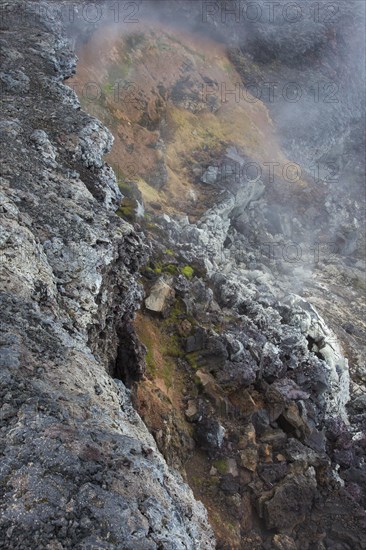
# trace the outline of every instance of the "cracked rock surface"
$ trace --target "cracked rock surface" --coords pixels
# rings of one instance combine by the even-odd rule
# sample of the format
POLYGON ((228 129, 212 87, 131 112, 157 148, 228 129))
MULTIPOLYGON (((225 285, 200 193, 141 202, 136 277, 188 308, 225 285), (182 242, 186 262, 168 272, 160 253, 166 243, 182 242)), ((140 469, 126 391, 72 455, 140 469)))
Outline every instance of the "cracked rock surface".
POLYGON ((136 282, 136 274, 145 251, 142 238, 131 226, 114 215, 121 196, 113 173, 102 158, 112 145, 112 135, 100 122, 81 111, 77 97, 63 82, 74 72, 76 59, 70 49, 59 21, 27 13, 28 8, 51 5, 37 2, 0 2, 4 16, 2 20, 2 102, 1 145, 2 157, 0 246, 1 260, 0 393, 1 455, 0 485, 1 491, 0 547, 10 549, 173 549, 214 548, 214 538, 204 509, 178 474, 169 469, 147 429, 130 404, 129 392, 120 381, 113 379, 119 342, 132 342, 134 337, 131 321, 142 298, 142 290, 136 282))

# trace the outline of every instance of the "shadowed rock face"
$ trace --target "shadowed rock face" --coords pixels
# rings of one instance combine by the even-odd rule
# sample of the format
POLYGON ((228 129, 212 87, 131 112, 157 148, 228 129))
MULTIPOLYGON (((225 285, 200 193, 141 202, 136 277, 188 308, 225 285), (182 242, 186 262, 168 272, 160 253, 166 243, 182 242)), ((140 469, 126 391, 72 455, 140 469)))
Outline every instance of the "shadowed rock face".
POLYGON ((142 237, 131 226, 114 215, 121 197, 113 173, 102 158, 112 145, 112 135, 100 122, 82 112, 75 94, 61 83, 75 71, 75 56, 71 53, 61 25, 48 14, 47 18, 37 17, 37 8, 51 8, 47 3, 16 2, 9 5, 3 2, 0 7, 4 9, 1 71, 3 120, 1 124, 2 177, 1 182, 1 267, 0 408, 2 465, 0 477, 1 496, 0 547, 17 549, 126 548, 134 549, 181 548, 214 548, 214 540, 203 506, 195 501, 191 491, 178 475, 169 469, 142 421, 130 405, 129 393, 121 382, 111 377, 120 375, 117 349, 137 348, 131 321, 142 298, 142 291, 134 278, 145 253, 142 237))

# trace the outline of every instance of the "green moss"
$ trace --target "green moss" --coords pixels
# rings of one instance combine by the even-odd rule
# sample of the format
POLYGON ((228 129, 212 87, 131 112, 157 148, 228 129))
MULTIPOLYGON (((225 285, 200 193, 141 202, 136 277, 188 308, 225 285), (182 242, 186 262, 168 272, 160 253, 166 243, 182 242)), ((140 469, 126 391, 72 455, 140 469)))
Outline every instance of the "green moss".
POLYGON ((103 90, 104 94, 112 94, 114 91, 114 85, 112 83, 108 82, 105 85, 104 83, 103 90))
POLYGON ((207 484, 208 488, 217 488, 218 483, 219 485, 219 481, 220 481, 218 476, 210 476, 207 480, 207 484))
POLYGON ((159 262, 155 262, 151 264, 151 267, 154 273, 159 274, 161 274, 163 270, 162 264, 159 262))
POLYGON ((190 365, 194 370, 198 370, 199 369, 199 365, 197 360, 198 358, 198 353, 196 352, 190 352, 192 353, 187 353, 185 357, 190 365))
POLYGON ((204 483, 204 480, 200 477, 196 476, 192 476, 192 479, 191 477, 193 484, 197 487, 202 487, 204 483))
POLYGON ((159 39, 158 37, 157 43, 156 41, 157 46, 160 51, 166 51, 171 50, 171 46, 162 40, 164 39, 160 37, 159 39))
POLYGON ((163 271, 168 274, 173 276, 178 274, 178 268, 176 265, 172 264, 168 264, 164 266, 163 271))
POLYGON ((126 198, 122 202, 119 208, 116 213, 119 216, 127 220, 128 221, 132 222, 135 220, 136 214, 136 204, 134 200, 126 198))
POLYGON ((151 376, 155 376, 156 372, 156 367, 155 362, 153 356, 152 348, 147 346, 147 352, 145 358, 147 371, 151 376))
POLYGON ((181 272, 187 279, 191 279, 193 277, 194 271, 192 267, 188 265, 185 266, 181 268, 181 272))
POLYGON ((158 230, 158 225, 156 223, 152 222, 148 222, 146 225, 146 228, 152 231, 156 230, 157 228, 158 230))
POLYGON ((129 73, 130 68, 132 64, 132 60, 129 54, 125 55, 123 63, 117 63, 113 65, 109 68, 108 75, 108 82, 105 86, 111 86, 113 90, 117 81, 122 81, 126 79, 129 73))
POLYGON ((167 249, 163 252, 166 254, 170 256, 175 256, 175 252, 171 249, 167 249))
POLYGON ((165 327, 168 328, 177 323, 180 322, 185 313, 186 310, 185 305, 180 299, 177 299, 172 306, 167 317, 164 322, 165 327))
POLYGON ((144 333, 139 335, 139 336, 147 351, 146 352, 145 358, 147 373, 152 377, 154 377, 156 373, 156 366, 154 358, 153 349, 153 342, 149 335, 146 333, 144 333))
POLYGON ((193 380, 194 383, 198 392, 200 393, 203 388, 202 382, 201 381, 199 377, 195 374, 193 380))
POLYGON ((176 336, 172 336, 170 339, 168 344, 166 348, 166 354, 172 357, 179 358, 177 357, 181 357, 184 355, 180 344, 179 338, 176 336))
POLYGON ((134 196, 135 192, 135 191, 130 183, 126 182, 122 177, 118 182, 118 186, 122 194, 126 197, 131 198, 134 196))
POLYGON ((227 474, 228 470, 228 465, 226 460, 224 459, 219 459, 213 462, 214 467, 218 470, 219 473, 223 475, 227 474))
POLYGON ((227 526, 230 530, 231 531, 236 534, 237 532, 237 528, 234 523, 230 522, 229 523, 228 521, 227 526))
POLYGON ((154 222, 145 222, 145 218, 141 220, 140 219, 140 223, 145 230, 151 232, 155 235, 153 236, 162 237, 162 239, 165 235, 164 236, 164 231, 161 226, 160 226, 154 222))
POLYGON ((173 379, 171 366, 166 362, 164 362, 164 365, 162 371, 162 377, 164 381, 166 386, 168 389, 172 387, 173 379))

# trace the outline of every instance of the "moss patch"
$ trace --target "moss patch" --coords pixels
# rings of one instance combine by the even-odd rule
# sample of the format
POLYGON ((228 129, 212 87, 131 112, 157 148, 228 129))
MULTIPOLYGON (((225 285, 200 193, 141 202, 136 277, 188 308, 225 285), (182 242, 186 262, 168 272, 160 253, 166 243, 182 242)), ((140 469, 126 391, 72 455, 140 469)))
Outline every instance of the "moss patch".
POLYGON ((201 367, 200 366, 198 363, 198 353, 196 352, 190 352, 192 353, 187 353, 185 357, 192 368, 192 369, 197 370, 201 367))
POLYGON ((213 462, 214 467, 217 469, 220 474, 225 475, 228 473, 228 465, 226 459, 218 459, 213 462))
POLYGON ((176 368, 175 359, 184 355, 177 335, 170 335, 165 332, 165 325, 164 321, 159 321, 141 313, 139 313, 135 322, 136 330, 139 338, 148 351, 145 358, 146 362, 148 376, 153 380, 159 378, 163 380, 167 389, 172 388, 174 380, 174 373, 176 368))
POLYGON ((181 268, 181 272, 187 279, 191 279, 192 278, 194 273, 194 269, 191 266, 187 265, 181 268))
POLYGON ((119 208, 116 213, 117 215, 130 222, 131 222, 135 221, 136 215, 136 202, 134 199, 124 198, 119 208))

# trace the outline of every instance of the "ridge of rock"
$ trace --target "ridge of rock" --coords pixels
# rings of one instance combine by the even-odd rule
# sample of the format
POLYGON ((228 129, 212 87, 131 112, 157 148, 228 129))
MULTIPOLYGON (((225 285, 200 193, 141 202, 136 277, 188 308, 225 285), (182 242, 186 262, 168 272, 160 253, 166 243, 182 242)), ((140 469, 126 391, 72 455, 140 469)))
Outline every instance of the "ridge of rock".
POLYGON ((62 82, 73 74, 76 61, 60 22, 36 10, 51 8, 51 2, 1 2, 4 55, 1 77, 4 120, 1 124, 2 153, 1 230, 1 344, 0 413, 2 442, 0 547, 11 549, 101 549, 214 548, 214 539, 204 508, 178 474, 168 467, 148 430, 130 404, 129 392, 121 381, 114 379, 119 347, 133 340, 132 318, 142 299, 142 291, 136 281, 137 270, 145 254, 143 239, 131 226, 114 215, 120 196, 113 172, 103 161, 103 156, 111 147, 112 135, 101 123, 81 110, 76 95, 62 82))

